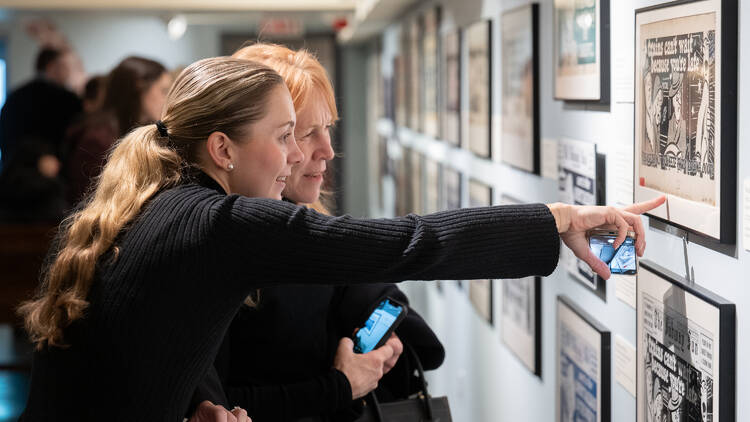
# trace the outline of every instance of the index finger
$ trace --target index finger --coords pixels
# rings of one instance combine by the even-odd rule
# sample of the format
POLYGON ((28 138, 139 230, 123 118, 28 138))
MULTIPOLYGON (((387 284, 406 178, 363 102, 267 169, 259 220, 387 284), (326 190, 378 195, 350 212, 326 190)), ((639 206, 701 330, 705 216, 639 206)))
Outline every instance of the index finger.
POLYGON ((632 204, 622 209, 622 210, 635 214, 642 214, 660 206, 666 202, 666 196, 662 196, 646 201, 632 204))
POLYGON ((394 354, 394 350, 392 346, 387 341, 384 345, 370 352, 380 359, 384 362, 391 358, 394 354))

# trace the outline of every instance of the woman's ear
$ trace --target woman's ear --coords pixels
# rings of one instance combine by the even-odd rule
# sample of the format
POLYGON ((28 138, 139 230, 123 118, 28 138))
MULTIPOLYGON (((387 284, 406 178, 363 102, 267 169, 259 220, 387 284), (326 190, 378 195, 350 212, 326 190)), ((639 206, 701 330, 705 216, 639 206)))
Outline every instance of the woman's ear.
POLYGON ((222 132, 212 132, 207 139, 206 148, 211 161, 217 168, 226 169, 233 167, 233 156, 234 154, 232 141, 222 132))

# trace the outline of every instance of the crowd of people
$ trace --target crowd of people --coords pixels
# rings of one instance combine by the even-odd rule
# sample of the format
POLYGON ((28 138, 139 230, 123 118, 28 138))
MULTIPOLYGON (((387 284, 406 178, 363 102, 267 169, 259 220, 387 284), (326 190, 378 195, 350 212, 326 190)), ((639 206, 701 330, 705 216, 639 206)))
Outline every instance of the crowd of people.
POLYGON ((362 398, 373 392, 383 401, 406 398, 419 388, 413 377, 416 359, 427 369, 440 367, 446 351, 428 324, 413 310, 383 346, 367 354, 354 353, 351 336, 373 305, 387 295, 409 305, 406 296, 392 283, 407 280, 504 278, 551 274, 557 264, 561 240, 605 279, 610 270, 589 250, 585 232, 604 225, 617 227, 620 244, 630 229, 637 233, 636 250, 641 256, 646 244, 639 214, 661 204, 663 198, 624 209, 537 204, 454 210, 429 215, 373 220, 330 216, 319 200, 327 163, 334 158, 329 131, 339 118, 334 93, 325 70, 310 52, 261 43, 238 50, 233 57, 208 58, 189 65, 173 82, 163 65, 143 58, 127 57, 106 77, 91 78, 82 100, 65 89, 64 51, 41 52, 37 78, 11 95, 0 117, 2 160, 2 196, 13 199, 2 218, 17 220, 66 218, 60 224, 37 295, 19 308, 35 348, 29 399, 21 420, 173 420, 272 421, 353 421, 363 413, 362 398), (50 194, 47 205, 27 199, 43 191, 50 194))
POLYGON ((47 47, 40 50, 35 64, 36 74, 32 80, 10 93, 0 115, 0 223, 57 223, 78 204, 102 168, 107 154, 117 139, 138 125, 155 122, 159 117, 173 78, 165 67, 156 61, 140 57, 128 57, 121 62, 106 76, 98 75, 90 78, 80 96, 71 88, 75 58, 72 51, 61 48, 47 47))

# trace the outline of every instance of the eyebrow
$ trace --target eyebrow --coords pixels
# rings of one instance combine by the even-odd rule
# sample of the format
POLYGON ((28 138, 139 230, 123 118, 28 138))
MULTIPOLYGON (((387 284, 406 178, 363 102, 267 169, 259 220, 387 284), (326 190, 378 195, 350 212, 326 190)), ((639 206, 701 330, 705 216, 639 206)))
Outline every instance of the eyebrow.
POLYGON ((295 122, 290 120, 278 126, 278 128, 280 128, 284 127, 289 126, 293 128, 295 126, 295 122))

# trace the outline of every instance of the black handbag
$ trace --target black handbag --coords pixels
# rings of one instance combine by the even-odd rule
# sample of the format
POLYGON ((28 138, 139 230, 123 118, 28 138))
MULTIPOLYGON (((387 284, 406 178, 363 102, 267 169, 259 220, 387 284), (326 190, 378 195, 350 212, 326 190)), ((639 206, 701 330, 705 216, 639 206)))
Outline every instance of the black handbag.
POLYGON ((407 344, 405 348, 412 355, 418 374, 421 390, 410 398, 402 400, 384 403, 379 402, 374 392, 369 393, 363 409, 363 414, 355 422, 452 422, 450 409, 447 396, 433 398, 429 395, 422 365, 414 349, 407 344))

